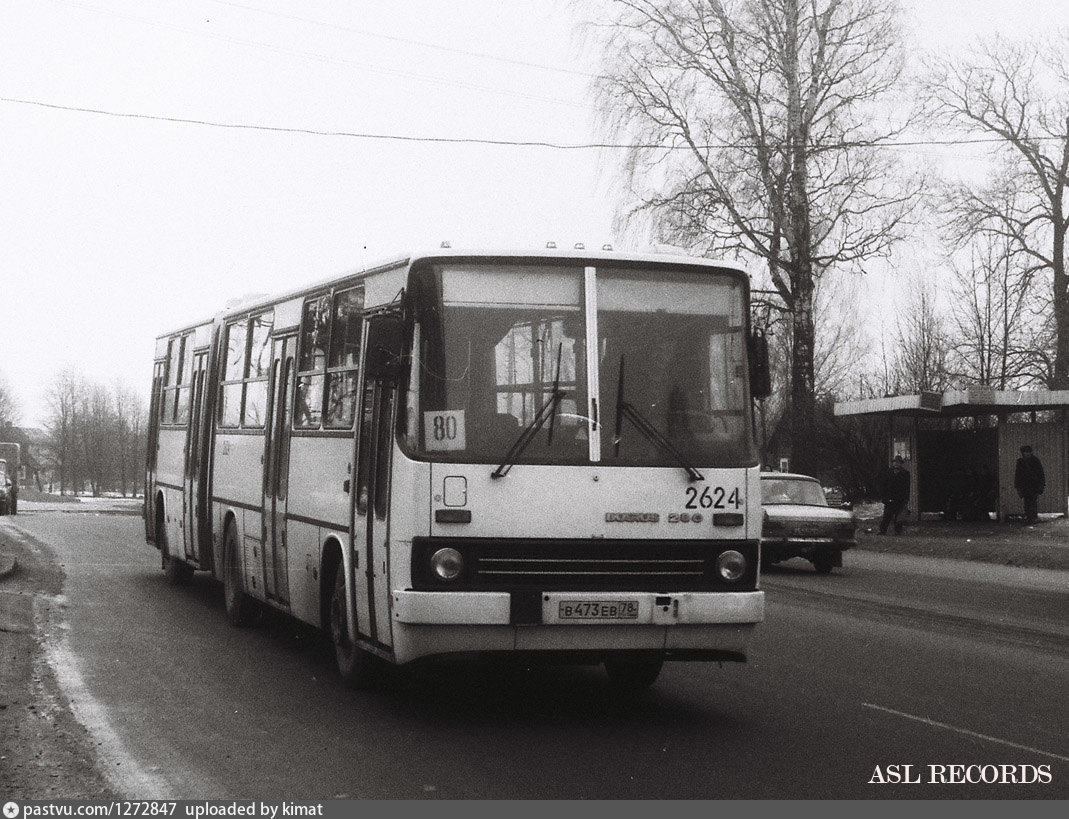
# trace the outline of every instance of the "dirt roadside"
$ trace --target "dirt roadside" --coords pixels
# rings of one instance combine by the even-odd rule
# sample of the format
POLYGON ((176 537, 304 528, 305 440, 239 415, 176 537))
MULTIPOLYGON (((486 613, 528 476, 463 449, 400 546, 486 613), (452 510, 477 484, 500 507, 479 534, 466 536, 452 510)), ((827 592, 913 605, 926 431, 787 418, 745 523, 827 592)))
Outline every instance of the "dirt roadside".
POLYGON ((94 741, 74 717, 45 657, 44 641, 52 622, 52 611, 63 588, 63 573, 44 550, 11 535, 5 527, 0 529, 0 569, 6 573, 0 580, 0 802, 15 800, 92 799, 118 798, 97 769, 94 741))
MULTIPOLYGON (((907 524, 902 535, 878 535, 878 528, 882 506, 876 504, 865 504, 857 510, 859 521, 858 548, 868 551, 981 562, 1009 566, 1069 571, 1069 517, 1044 517, 1035 526, 1013 521, 1006 522, 988 521, 971 522, 931 520, 907 524)), ((849 565, 848 553, 843 562, 849 565)))
MULTIPOLYGON (((63 588, 64 575, 43 547, 0 523, 0 803, 8 800, 137 798, 138 794, 116 794, 97 767, 94 741, 76 720, 48 665, 44 647, 63 588)), ((867 505, 859 508, 859 550, 984 562, 1002 565, 1069 571, 1069 518, 1045 519, 1035 526, 990 522, 973 523, 929 521, 908 526, 902 536, 878 535, 879 506, 867 505)), ((102 505, 26 504, 26 513, 55 513, 100 512, 102 505)), ((128 501, 105 510, 113 514, 135 514, 135 506, 128 501)), ((843 558, 847 572, 850 564, 849 553, 843 558)))

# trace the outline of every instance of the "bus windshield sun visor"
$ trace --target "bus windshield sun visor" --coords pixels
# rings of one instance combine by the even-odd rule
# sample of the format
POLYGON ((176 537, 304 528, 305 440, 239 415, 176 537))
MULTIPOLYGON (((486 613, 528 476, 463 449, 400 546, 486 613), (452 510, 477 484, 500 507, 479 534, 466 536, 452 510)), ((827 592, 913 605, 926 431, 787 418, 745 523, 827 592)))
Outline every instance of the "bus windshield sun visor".
POLYGON ((491 474, 491 478, 500 478, 505 476, 523 452, 548 420, 550 424, 547 443, 551 445, 558 406, 566 395, 566 391, 560 389, 560 378, 562 345, 558 344, 556 368, 552 393, 549 400, 523 430, 518 438, 507 452, 503 461, 491 474))
POLYGON ((624 395, 624 358, 621 354, 618 377, 616 413, 614 436, 614 457, 619 457, 619 450, 622 437, 623 418, 627 417, 638 430, 650 441, 664 452, 670 455, 687 473, 691 481, 701 481, 705 478, 670 441, 631 404, 626 401, 624 395))

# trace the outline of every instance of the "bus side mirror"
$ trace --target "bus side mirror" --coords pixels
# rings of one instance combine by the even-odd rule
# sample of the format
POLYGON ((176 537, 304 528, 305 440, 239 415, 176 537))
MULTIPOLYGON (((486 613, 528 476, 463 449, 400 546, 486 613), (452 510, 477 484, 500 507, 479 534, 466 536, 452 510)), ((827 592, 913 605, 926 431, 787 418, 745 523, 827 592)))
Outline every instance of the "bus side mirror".
POLYGON ((765 332, 758 330, 752 330, 749 339, 749 363, 751 387, 751 397, 758 399, 766 399, 771 393, 771 380, 768 341, 765 332))
POLYGON ((387 313, 371 317, 368 324, 368 338, 366 360, 366 377, 375 380, 397 381, 401 375, 402 355, 404 340, 404 321, 398 314, 387 313))

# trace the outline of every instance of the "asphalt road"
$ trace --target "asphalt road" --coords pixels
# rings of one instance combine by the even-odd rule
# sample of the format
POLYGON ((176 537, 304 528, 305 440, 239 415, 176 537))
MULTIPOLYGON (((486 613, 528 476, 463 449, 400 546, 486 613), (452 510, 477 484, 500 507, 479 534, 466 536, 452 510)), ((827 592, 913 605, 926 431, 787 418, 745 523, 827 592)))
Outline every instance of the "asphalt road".
POLYGON ((131 797, 303 799, 355 798, 596 799, 848 798, 1066 799, 1069 786, 1069 574, 860 552, 847 555, 845 568, 820 577, 800 561, 772 569, 765 578, 769 606, 746 665, 669 664, 648 697, 637 704, 612 699, 600 668, 557 669, 498 678, 476 663, 441 663, 391 677, 385 691, 352 693, 336 680, 322 639, 281 617, 269 617, 257 628, 241 631, 225 624, 220 587, 200 576, 184 589, 166 586, 155 549, 144 543, 139 517, 41 512, 5 519, 3 534, 56 559, 67 575, 61 594, 44 600, 47 657, 76 715, 96 744, 101 768, 117 791, 131 797), (953 764, 968 778, 999 776, 997 782, 931 782, 956 775, 953 764), (1000 780, 1034 776, 1037 768, 1043 781, 1028 785, 1000 780), (897 777, 920 782, 879 782, 897 777))

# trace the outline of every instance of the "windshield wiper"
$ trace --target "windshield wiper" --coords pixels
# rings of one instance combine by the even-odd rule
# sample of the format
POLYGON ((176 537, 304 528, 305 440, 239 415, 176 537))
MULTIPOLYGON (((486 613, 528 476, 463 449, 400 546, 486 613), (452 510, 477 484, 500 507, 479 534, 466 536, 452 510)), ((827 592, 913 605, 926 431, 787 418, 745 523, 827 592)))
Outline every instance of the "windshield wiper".
POLYGON ((691 481, 701 481, 705 478, 670 441, 631 404, 624 400, 624 358, 621 354, 618 378, 616 417, 614 435, 614 457, 618 457, 622 434, 623 417, 627 417, 644 436, 662 450, 672 456, 687 473, 691 481))
POLYGON ((549 400, 523 430, 520 435, 507 452, 502 463, 491 473, 491 478, 500 478, 505 476, 523 452, 548 420, 550 424, 547 445, 552 443, 554 429, 558 406, 566 395, 566 391, 560 389, 560 376, 562 344, 559 344, 553 390, 549 400))
POLYGON ((553 388, 553 392, 551 400, 552 405, 548 431, 547 446, 552 444, 554 428, 557 415, 557 409, 564 396, 560 389, 560 379, 562 348, 563 344, 558 342, 558 350, 553 388))

